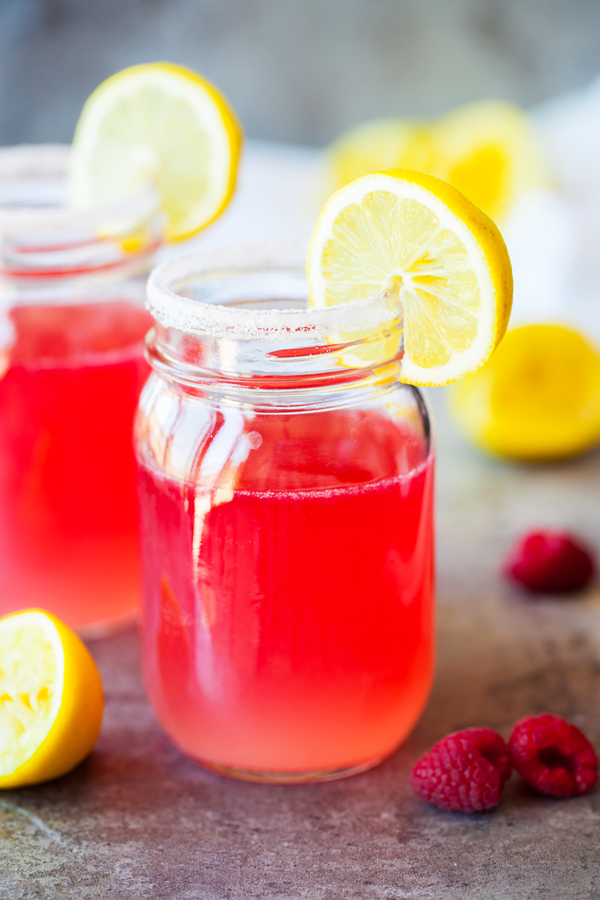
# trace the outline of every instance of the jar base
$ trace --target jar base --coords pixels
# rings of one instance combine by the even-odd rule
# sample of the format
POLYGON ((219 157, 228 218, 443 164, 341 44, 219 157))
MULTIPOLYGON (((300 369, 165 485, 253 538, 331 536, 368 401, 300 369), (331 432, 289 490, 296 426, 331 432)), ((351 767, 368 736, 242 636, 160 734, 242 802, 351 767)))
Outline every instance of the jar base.
POLYGON ((258 783, 273 784, 300 784, 326 782, 345 778, 362 773, 380 764, 390 754, 386 754, 363 763, 337 769, 327 769, 302 772, 287 772, 247 770, 213 763, 200 759, 195 760, 206 768, 216 773, 240 780, 258 783))

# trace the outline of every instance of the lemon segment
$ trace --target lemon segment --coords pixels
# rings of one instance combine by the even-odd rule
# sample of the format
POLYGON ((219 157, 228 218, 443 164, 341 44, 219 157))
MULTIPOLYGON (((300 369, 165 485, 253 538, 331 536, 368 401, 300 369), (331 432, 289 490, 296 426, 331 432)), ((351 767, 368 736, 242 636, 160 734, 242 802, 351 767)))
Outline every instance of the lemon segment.
POLYGON ((549 460, 565 458, 584 451, 600 442, 600 353, 584 336, 565 326, 550 324, 534 324, 510 330, 498 350, 481 370, 452 388, 449 397, 450 408, 454 419, 465 436, 486 451, 505 457, 520 460, 549 460))
POLYGON ((102 717, 102 686, 100 676, 91 655, 79 638, 58 619, 42 610, 28 610, 0 618, 0 788, 9 788, 46 781, 64 774, 81 762, 90 752, 98 736, 102 717))
POLYGON ((234 189, 242 139, 242 131, 231 108, 214 86, 191 70, 168 63, 154 63, 134 66, 111 76, 96 89, 85 103, 77 125, 72 147, 69 182, 70 201, 74 207, 85 208, 118 202, 137 193, 150 183, 158 194, 167 221, 166 238, 170 241, 181 240, 194 234, 214 220, 228 204, 234 189))
POLYGON ((435 178, 406 170, 393 170, 361 177, 334 194, 325 206, 309 245, 307 265, 311 305, 328 306, 395 292, 404 318, 404 352, 401 364, 401 380, 420 385, 444 385, 474 371, 485 362, 506 331, 512 300, 512 275, 508 253, 496 226, 455 189, 435 178))

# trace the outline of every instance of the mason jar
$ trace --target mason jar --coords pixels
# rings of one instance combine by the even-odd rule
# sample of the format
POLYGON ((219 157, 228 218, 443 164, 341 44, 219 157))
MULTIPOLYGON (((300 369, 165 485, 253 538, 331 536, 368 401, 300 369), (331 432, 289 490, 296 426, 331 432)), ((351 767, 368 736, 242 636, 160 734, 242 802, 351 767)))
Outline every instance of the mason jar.
POLYGON ((159 265, 148 281, 148 306, 156 322, 146 341, 152 372, 141 396, 135 431, 139 486, 143 580, 143 666, 150 699, 166 732, 185 753, 214 770, 245 779, 287 782, 332 779, 365 770, 392 753, 412 729, 426 702, 433 672, 433 454, 427 410, 417 388, 398 382, 403 323, 392 295, 325 309, 308 308, 303 260, 295 252, 274 248, 246 247, 193 255, 159 265))
POLYGON ((131 435, 137 398, 149 371, 143 356, 143 337, 152 321, 143 306, 145 277, 161 239, 156 197, 146 191, 119 205, 84 211, 73 210, 65 204, 68 147, 44 145, 0 149, 0 297, 3 374, 0 380, 0 614, 28 607, 43 607, 86 635, 102 634, 134 616, 140 594, 135 469, 131 435))

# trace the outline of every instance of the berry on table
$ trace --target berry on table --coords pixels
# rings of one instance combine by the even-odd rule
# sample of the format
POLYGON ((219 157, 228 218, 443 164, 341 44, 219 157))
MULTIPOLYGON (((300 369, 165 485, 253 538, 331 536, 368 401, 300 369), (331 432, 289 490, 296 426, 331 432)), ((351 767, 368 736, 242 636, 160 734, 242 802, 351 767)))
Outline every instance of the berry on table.
POLYGON ((578 539, 569 533, 543 530, 529 533, 522 538, 512 552, 504 567, 505 574, 522 585, 532 593, 565 593, 581 590, 589 584, 595 572, 595 564, 590 552, 578 539))
POLYGON ((579 729, 559 716, 545 713, 534 717, 526 717, 516 724, 510 737, 509 744, 516 770, 531 787, 540 792, 554 797, 571 797, 586 793, 596 784, 598 773, 598 761, 591 743, 579 729))
POLYGON ((507 745, 499 734, 488 728, 473 728, 447 735, 415 764, 411 774, 411 785, 418 796, 443 810, 470 813, 490 809, 498 804, 504 782, 510 777, 512 766, 511 756, 507 745))
POLYGON ((502 786, 510 778, 513 768, 512 758, 509 747, 499 733, 487 727, 470 728, 458 733, 473 741, 481 754, 498 769, 502 786))

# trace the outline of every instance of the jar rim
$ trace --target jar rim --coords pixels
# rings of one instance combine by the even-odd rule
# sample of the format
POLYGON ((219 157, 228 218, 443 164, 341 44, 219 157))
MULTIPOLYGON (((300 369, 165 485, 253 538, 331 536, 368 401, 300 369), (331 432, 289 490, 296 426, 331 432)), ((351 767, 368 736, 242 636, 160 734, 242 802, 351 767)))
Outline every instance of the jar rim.
POLYGON ((297 340, 324 342, 332 340, 349 340, 353 335, 373 333, 400 316, 397 297, 392 292, 327 307, 281 308, 262 308, 248 309, 208 302, 186 296, 181 290, 195 281, 246 276, 250 274, 293 273, 305 279, 305 251, 299 244, 262 242, 232 245, 195 252, 164 261, 152 270, 147 285, 147 308, 159 325, 194 335, 243 340, 260 340, 286 342, 297 340))
MULTIPOLYGON (((132 233, 141 223, 146 222, 159 212, 159 199, 151 185, 146 185, 138 192, 118 202, 82 209, 62 203, 37 206, 27 202, 0 202, 0 238, 43 237, 47 235, 60 235, 98 237, 125 235, 132 233)), ((71 146, 63 144, 46 144, 32 145, 25 144, 0 148, 0 186, 30 180, 67 179, 71 146)))

